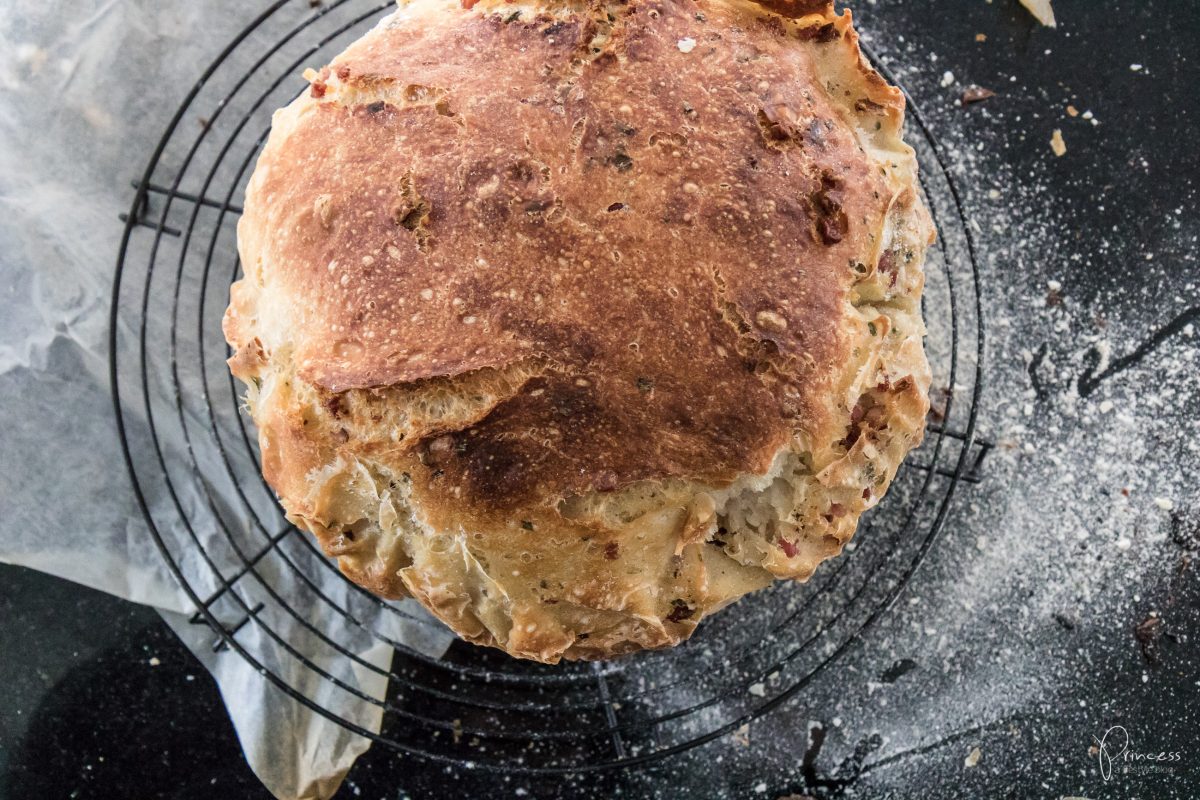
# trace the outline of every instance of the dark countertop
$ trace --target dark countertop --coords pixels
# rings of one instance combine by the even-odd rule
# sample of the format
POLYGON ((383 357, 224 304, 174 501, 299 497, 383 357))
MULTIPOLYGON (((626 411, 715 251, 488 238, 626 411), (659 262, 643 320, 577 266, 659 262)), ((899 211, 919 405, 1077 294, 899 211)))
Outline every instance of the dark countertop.
MULTIPOLYGON (((0 796, 7 800, 201 798, 270 798, 245 763, 215 684, 152 610, 24 569, 0 566, 0 635, 6 654, 0 661, 0 744, 0 796)), ((925 798, 992 797, 1059 797, 1063 783, 1061 759, 1078 760, 1096 726, 1078 700, 1103 703, 1106 719, 1132 719, 1185 751, 1186 770, 1171 779, 1147 778, 1135 785, 1085 797, 1191 797, 1199 769, 1195 643, 1166 641, 1153 684, 1141 682, 1144 658, 1130 636, 1118 657, 1095 662, 1080 658, 1076 683, 1062 696, 1056 713, 1022 719, 1020 738, 1000 729, 1001 748, 989 748, 985 768, 963 775, 964 742, 978 732, 970 730, 904 757, 920 765, 921 783, 895 784, 896 797, 909 797, 917 785, 925 798)), ((554 783, 506 782, 484 774, 448 781, 441 769, 404 764, 383 748, 373 748, 355 764, 338 798, 441 798, 453 791, 469 797, 514 797, 518 785, 541 797, 576 796, 557 792, 554 783)), ((696 786, 693 764, 680 772, 658 769, 635 780, 618 773, 594 778, 595 797, 649 797, 647 782, 668 797, 754 797, 753 788, 766 775, 751 753, 707 775, 709 792, 697 787, 685 793, 669 787, 696 786)), ((774 789, 800 793, 820 791, 816 796, 837 796, 840 762, 817 759, 809 787, 796 779, 774 789)), ((1193 580, 1181 583, 1175 629, 1195 633, 1200 621, 1200 590, 1193 580)), ((885 772, 887 765, 872 763, 870 738, 858 746, 870 771, 885 772)), ((855 794, 850 781, 846 796, 879 797, 877 787, 855 794)), ((701 762, 711 766, 713 746, 700 750, 701 762)), ((786 734, 787 724, 771 726, 786 734)))
MULTIPOLYGON (((958 499, 951 525, 906 594, 937 604, 939 588, 970 568, 977 536, 1021 535, 1022 503, 1010 497, 1029 481, 1054 482, 1057 460, 1106 451, 1104 419, 1073 410, 1088 374, 1109 379, 1113 399, 1152 396, 1194 359, 1197 342, 1185 328, 1193 318, 1200 328, 1195 113, 1200 104, 1200 5, 1168 0, 1098 4, 1091 0, 1055 0, 1059 30, 1040 29, 1012 0, 881 0, 853 5, 874 49, 894 68, 956 157, 970 218, 980 221, 989 382, 980 427, 1018 453, 1001 459, 979 489, 958 499), (1076 326, 1091 315, 1113 320, 1117 370, 1072 361, 1076 326), (998 97, 964 109, 953 103, 966 83, 995 89, 998 97), (1069 151, 1060 159, 1049 154, 1050 133, 1061 128, 1069 151), (1067 104, 1094 111, 1100 125, 1067 114, 1067 104), (1071 324, 1054 326, 1062 293, 1071 324), (1020 351, 1042 352, 1031 365, 1020 351)), ((428 766, 375 747, 356 763, 338 797, 547 796, 777 797, 787 795, 894 797, 1193 797, 1200 782, 1200 585, 1192 558, 1200 546, 1195 447, 1200 401, 1194 393, 1171 401, 1132 452, 1151 485, 1158 475, 1179 493, 1164 519, 1131 522, 1129 535, 1151 541, 1131 586, 1115 570, 1056 609, 1034 604, 1037 582, 1070 579, 1073 560, 1110 558, 1084 541, 1044 557, 1056 564, 1017 570, 1002 602, 961 614, 962 643, 947 657, 921 632, 923 606, 902 603, 885 617, 864 646, 854 649, 801 696, 757 724, 750 748, 739 748, 727 738, 641 773, 609 773, 577 783, 531 782, 428 766), (947 707, 956 724, 902 743, 858 722, 839 727, 833 718, 862 719, 925 696, 931 685, 972 679, 976 666, 1003 662, 1011 650, 1056 678, 1033 690, 1022 681, 988 683, 982 709, 1010 708, 1000 716, 947 707), (1087 748, 1115 724, 1127 726, 1140 750, 1181 752, 1170 773, 1129 775, 1103 783, 1087 748), (823 749, 809 731, 813 720, 829 733, 823 749), (976 745, 983 751, 978 767, 964 768, 964 759, 976 745)), ((268 797, 245 763, 213 682, 153 611, 20 568, 0 567, 0 799, 268 797)), ((1124 524, 1090 507, 1056 508, 1045 508, 1045 527, 1084 525, 1117 540, 1124 524)), ((1067 471, 1093 483, 1109 473, 1097 466, 1067 471)))

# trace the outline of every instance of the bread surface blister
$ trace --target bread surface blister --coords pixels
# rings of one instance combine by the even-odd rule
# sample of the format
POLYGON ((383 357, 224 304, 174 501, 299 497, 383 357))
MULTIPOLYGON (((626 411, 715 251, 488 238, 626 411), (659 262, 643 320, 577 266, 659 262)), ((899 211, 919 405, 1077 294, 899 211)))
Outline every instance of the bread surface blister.
POLYGON ((777 579, 804 581, 851 538, 861 513, 879 503, 903 458, 922 438, 930 380, 920 308, 924 254, 935 233, 918 193, 914 152, 901 140, 904 98, 864 62, 849 14, 817 0, 632 0, 628 2, 530 4, 410 0, 310 79, 310 90, 279 113, 251 181, 238 231, 244 277, 233 285, 224 328, 258 433, 265 476, 295 524, 313 534, 349 578, 385 598, 414 597, 464 639, 537 661, 602 658, 679 643, 706 616, 777 579))

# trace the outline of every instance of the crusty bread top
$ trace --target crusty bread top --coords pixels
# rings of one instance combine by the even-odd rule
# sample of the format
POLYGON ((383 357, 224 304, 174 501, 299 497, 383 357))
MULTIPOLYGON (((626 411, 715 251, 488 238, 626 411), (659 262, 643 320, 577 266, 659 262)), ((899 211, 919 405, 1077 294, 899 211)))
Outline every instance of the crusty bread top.
MULTIPOLYGON (((494 507, 675 475, 721 484, 744 472, 761 473, 794 431, 825 427, 828 398, 852 342, 843 319, 855 261, 873 250, 892 193, 842 118, 846 109, 822 91, 810 48, 797 47, 779 18, 746 19, 748 30, 714 29, 690 2, 622 5, 613 23, 592 16, 475 15, 467 23, 449 16, 384 29, 352 47, 331 66, 321 101, 299 120, 254 183, 240 232, 249 251, 273 266, 272 291, 287 296, 285 324, 300 376, 330 391, 398 385, 532 360, 551 368, 468 431, 454 433, 453 457, 441 465, 459 500, 494 507)), ((877 115, 901 106, 897 93, 871 81, 860 98, 882 106, 877 115)), ((822 16, 808 27, 817 37, 848 28, 848 19, 822 16)))
POLYGON ((523 4, 413 0, 311 79, 311 91, 279 114, 248 191, 238 237, 246 277, 234 286, 225 329, 261 435, 264 473, 296 521, 314 532, 354 579, 387 596, 413 593, 466 637, 533 658, 595 657, 678 641, 703 615, 774 577, 806 577, 851 536, 859 512, 878 501, 908 448, 921 437, 929 375, 920 344, 921 260, 932 230, 915 191, 915 159, 900 139, 904 98, 862 61, 850 17, 817 0, 631 0, 627 2, 523 4), (622 561, 633 556, 663 565, 638 572, 622 561))

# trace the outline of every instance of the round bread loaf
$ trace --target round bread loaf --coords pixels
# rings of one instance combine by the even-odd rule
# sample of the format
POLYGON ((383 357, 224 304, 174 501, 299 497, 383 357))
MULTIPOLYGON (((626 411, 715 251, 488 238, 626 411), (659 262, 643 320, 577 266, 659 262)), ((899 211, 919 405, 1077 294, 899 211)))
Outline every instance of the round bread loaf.
POLYGON ((349 578, 385 598, 414 597, 465 639, 529 659, 599 658, 681 642, 704 616, 775 579, 805 580, 852 537, 860 513, 878 503, 908 450, 922 438, 930 378, 920 312, 924 254, 934 231, 916 190, 915 154, 901 139, 904 98, 863 61, 850 15, 821 0, 633 0, 595 3, 410 0, 320 72, 308 72, 311 89, 279 113, 248 188, 238 239, 245 276, 234 285, 225 323, 233 373, 248 385, 247 406, 258 427, 263 471, 295 524, 313 533, 349 578))

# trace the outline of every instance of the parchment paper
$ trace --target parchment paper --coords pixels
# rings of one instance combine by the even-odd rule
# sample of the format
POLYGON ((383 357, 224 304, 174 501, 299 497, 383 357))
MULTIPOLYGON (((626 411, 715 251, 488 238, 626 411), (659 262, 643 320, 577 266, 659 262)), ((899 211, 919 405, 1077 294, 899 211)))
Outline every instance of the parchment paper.
MULTIPOLYGON (((369 741, 310 711, 269 683, 236 652, 213 649, 214 631, 188 621, 195 608, 169 572, 144 523, 120 454, 108 386, 107 325, 114 263, 123 226, 117 219, 133 199, 130 181, 138 179, 167 121, 203 68, 264 5, 233 0, 169 3, 152 0, 0 0, 0 274, 3 288, 0 321, 0 560, 41 570, 156 608, 216 678, 252 769, 279 798, 328 798, 369 741)), ((301 625, 332 626, 339 622, 325 607, 309 609, 298 620, 276 613, 270 624, 285 640, 347 686, 370 698, 383 699, 392 650, 370 634, 375 631, 436 657, 448 646, 449 633, 366 607, 361 613, 362 630, 338 639, 362 660, 321 660, 324 650, 301 625)), ((238 641, 302 693, 366 729, 379 731, 381 708, 316 677, 252 623, 238 631, 238 641)), ((332 569, 313 573, 335 602, 350 602, 332 569)), ((276 591, 288 591, 288 573, 270 576, 276 591)), ((218 497, 230 487, 213 484, 218 497)))

